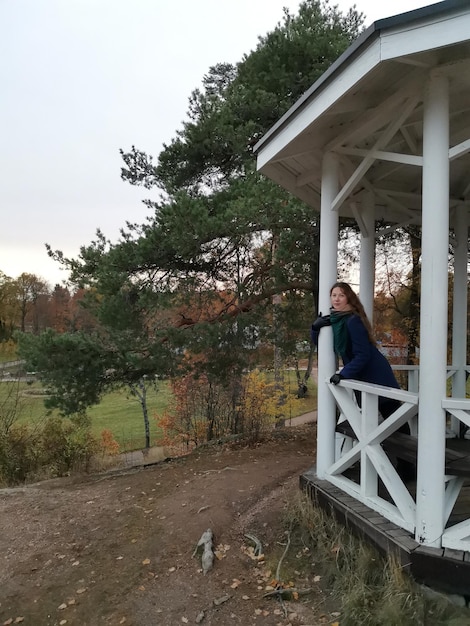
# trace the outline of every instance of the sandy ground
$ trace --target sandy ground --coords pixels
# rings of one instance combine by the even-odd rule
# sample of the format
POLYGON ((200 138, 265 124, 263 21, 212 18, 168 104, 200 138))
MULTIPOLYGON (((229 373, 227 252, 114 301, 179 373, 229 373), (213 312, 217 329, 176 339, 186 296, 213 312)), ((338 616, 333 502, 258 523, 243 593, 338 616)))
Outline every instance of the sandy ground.
POLYGON ((264 597, 272 588, 273 576, 286 542, 285 514, 298 488, 299 475, 313 465, 315 444, 315 424, 309 423, 283 429, 262 443, 252 446, 238 444, 208 447, 182 458, 145 467, 122 468, 111 472, 54 480, 22 488, 0 490, 0 624, 95 626, 105 624, 176 626, 180 624, 293 626, 334 623, 338 614, 328 604, 315 570, 314 555, 295 547, 289 557, 294 563, 288 574, 296 588, 311 589, 309 594, 283 602, 276 597, 264 597), (198 540, 209 527, 213 534, 214 565, 204 576, 200 554, 193 555, 198 540), (262 544, 263 557, 257 558, 253 553, 254 544, 246 534, 256 536, 262 544))

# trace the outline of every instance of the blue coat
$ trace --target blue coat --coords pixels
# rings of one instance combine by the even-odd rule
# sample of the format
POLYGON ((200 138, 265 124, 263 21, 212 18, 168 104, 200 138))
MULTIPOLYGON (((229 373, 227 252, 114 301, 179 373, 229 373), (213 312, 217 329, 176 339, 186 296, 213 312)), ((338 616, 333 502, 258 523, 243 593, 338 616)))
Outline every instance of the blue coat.
MULTIPOLYGON (((370 342, 367 331, 360 317, 353 313, 348 319, 346 325, 348 336, 347 344, 344 353, 340 355, 344 366, 340 373, 343 377, 386 386, 394 388, 400 388, 390 365, 384 355, 370 342)), ((314 343, 318 344, 318 334, 321 327, 331 324, 328 315, 320 319, 319 327, 316 322, 311 328, 311 338, 314 343)))
MULTIPOLYGON (((395 388, 400 388, 391 367, 384 355, 370 341, 366 327, 358 315, 352 313, 346 322, 347 336, 346 348, 341 356, 344 366, 340 373, 343 377, 395 388)), ((378 396, 379 410, 385 419, 400 406, 400 401, 378 396)), ((311 326, 311 340, 317 345, 319 332, 322 326, 331 324, 329 315, 319 319, 311 326)), ((355 392, 357 402, 361 407, 361 393, 355 392)), ((408 425, 404 425, 398 430, 409 433, 408 425)))
POLYGON ((344 366, 340 373, 343 377, 386 386, 396 388, 400 388, 389 363, 384 355, 370 342, 367 331, 360 317, 353 313, 348 319, 346 324, 348 332, 348 339, 345 352, 341 356, 344 366))

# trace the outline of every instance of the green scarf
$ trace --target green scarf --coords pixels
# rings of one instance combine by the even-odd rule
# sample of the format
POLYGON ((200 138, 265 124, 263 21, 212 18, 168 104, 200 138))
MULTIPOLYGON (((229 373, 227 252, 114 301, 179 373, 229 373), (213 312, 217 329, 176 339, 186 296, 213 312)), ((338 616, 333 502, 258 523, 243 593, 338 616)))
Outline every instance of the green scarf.
POLYGON ((351 311, 346 311, 342 312, 332 311, 330 315, 330 319, 333 332, 334 346, 334 351, 338 356, 342 356, 346 351, 349 336, 347 329, 347 321, 352 313, 351 311))

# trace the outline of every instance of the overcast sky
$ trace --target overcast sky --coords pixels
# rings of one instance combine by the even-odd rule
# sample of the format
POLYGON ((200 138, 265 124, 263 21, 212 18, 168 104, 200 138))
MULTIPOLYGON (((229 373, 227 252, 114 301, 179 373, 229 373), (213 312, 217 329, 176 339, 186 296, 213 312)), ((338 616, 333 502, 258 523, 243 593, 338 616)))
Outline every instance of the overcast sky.
MULTIPOLYGON (((169 143, 186 117, 188 98, 212 65, 221 62, 235 63, 256 47, 258 38, 273 29, 282 18, 284 6, 296 13, 300 1, 288 0, 0 0, 0 209, 2 219, 0 233, 0 271, 14 278, 25 272, 35 273, 53 284, 67 277, 46 254, 45 242, 69 256, 77 256, 80 246, 92 242, 98 227, 114 242, 126 221, 141 223, 149 213, 141 199, 152 197, 151 192, 132 187, 120 179, 121 160, 118 149, 127 150, 133 145, 157 157, 164 143, 169 143)), ((356 7, 365 14, 367 26, 378 19, 431 4, 430 0, 357 0, 356 7)), ((345 0, 332 0, 344 12, 355 3, 345 0)))

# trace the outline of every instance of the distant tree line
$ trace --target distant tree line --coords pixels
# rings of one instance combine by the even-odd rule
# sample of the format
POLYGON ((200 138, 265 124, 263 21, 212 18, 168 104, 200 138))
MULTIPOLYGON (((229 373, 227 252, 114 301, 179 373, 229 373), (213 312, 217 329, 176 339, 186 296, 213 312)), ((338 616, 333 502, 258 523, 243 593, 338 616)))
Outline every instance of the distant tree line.
POLYGON ((33 273, 23 273, 16 278, 11 278, 0 270, 0 343, 13 339, 16 331, 31 333, 37 335, 47 329, 52 329, 60 333, 89 328, 93 324, 92 318, 80 304, 84 294, 83 290, 77 289, 71 291, 68 287, 57 284, 52 289, 47 281, 33 273))

